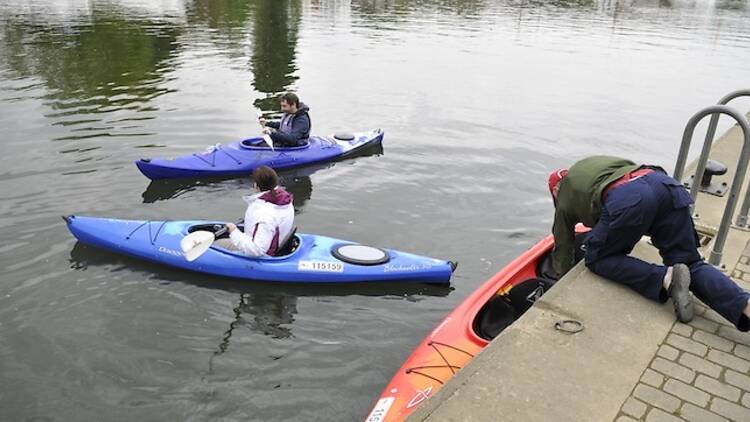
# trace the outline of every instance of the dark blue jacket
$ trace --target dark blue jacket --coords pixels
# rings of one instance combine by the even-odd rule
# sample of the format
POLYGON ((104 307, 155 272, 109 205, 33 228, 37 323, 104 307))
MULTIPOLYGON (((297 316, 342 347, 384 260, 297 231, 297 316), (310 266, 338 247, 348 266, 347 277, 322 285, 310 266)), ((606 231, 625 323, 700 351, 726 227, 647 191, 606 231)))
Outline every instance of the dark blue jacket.
POLYGON ((280 121, 267 122, 266 125, 277 130, 270 135, 275 144, 283 146, 293 146, 302 145, 309 138, 311 127, 311 122, 309 114, 309 107, 303 103, 299 103, 298 111, 292 115, 285 114, 280 121))

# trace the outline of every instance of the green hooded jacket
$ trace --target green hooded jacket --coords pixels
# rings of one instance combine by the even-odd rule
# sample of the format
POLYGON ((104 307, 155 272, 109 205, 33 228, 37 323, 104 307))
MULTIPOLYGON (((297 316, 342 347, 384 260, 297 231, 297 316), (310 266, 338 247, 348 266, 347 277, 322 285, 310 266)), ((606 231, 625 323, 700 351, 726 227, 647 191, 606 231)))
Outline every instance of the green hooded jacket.
POLYGON ((593 227, 597 222, 600 216, 602 205, 602 194, 605 187, 630 172, 639 168, 634 162, 620 158, 608 156, 591 156, 577 162, 569 168, 568 173, 560 182, 557 197, 553 229, 555 244, 552 256, 554 269, 561 277, 574 266, 575 226, 579 222, 588 227, 593 227))

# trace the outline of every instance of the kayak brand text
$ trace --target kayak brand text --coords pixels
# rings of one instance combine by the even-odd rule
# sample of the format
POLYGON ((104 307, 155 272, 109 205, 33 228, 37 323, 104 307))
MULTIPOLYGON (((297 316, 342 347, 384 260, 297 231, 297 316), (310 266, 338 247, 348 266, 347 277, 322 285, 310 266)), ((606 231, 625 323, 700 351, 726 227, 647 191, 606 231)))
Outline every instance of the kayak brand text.
POLYGON ((424 270, 432 268, 433 264, 413 264, 408 266, 401 264, 396 265, 392 264, 385 264, 384 269, 384 273, 397 272, 410 272, 424 270))

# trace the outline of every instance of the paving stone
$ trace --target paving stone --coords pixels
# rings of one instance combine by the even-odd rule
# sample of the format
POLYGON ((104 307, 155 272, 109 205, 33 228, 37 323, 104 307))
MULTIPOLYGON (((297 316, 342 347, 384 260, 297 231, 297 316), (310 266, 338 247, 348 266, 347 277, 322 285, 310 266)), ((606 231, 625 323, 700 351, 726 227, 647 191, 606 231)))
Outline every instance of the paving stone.
POLYGON ((680 404, 680 400, 662 391, 643 384, 638 384, 635 389, 633 395, 649 405, 663 409, 671 413, 678 409, 680 404))
POLYGON ((683 420, 671 414, 665 412, 659 409, 653 408, 649 413, 646 418, 646 422, 683 422, 683 420))
POLYGON ((627 416, 619 416, 621 417, 617 418, 616 422, 639 422, 635 419, 631 418, 627 416))
POLYGON ((651 363, 651 368, 668 376, 682 381, 686 383, 691 383, 695 376, 695 371, 691 369, 663 359, 658 357, 651 363))
MULTIPOLYGON (((741 255, 738 261, 740 264, 744 264, 746 265, 750 264, 750 256, 742 255, 741 255)), ((750 250, 746 249, 745 252, 745 253, 750 254, 750 250)))
POLYGON ((688 421, 693 422, 725 422, 728 420, 725 418, 693 405, 689 403, 685 403, 682 407, 680 411, 680 416, 688 421))
POLYGON ((746 391, 750 391, 750 377, 746 375, 742 374, 736 372, 731 370, 727 370, 724 377, 727 382, 742 389, 746 391))
POLYGON ((675 360, 679 354, 679 350, 666 344, 662 344, 657 351, 657 355, 669 360, 675 360))
POLYGON ((735 345, 735 343, 722 337, 700 330, 696 330, 693 334, 693 339, 710 347, 716 349, 721 350, 727 352, 731 352, 735 345))
POLYGON ((742 262, 738 262, 735 267, 735 270, 743 272, 750 272, 750 265, 741 263, 742 262))
POLYGON ((703 330, 707 332, 712 333, 716 332, 719 326, 719 324, 702 317, 697 316, 688 324, 695 328, 703 330))
POLYGON ((746 346, 742 344, 737 344, 734 350, 734 354, 739 357, 748 360, 750 360, 750 347, 746 346))
POLYGON ((718 363, 723 366, 736 370, 740 372, 747 372, 750 368, 750 362, 727 353, 717 350, 710 350, 708 354, 708 360, 713 362, 718 363))
POLYGON ((745 422, 750 421, 750 410, 734 403, 732 403, 720 398, 716 398, 712 400, 711 411, 712 411, 728 418, 733 421, 740 422, 745 422))
POLYGON ((729 340, 746 345, 746 346, 750 346, 750 333, 744 333, 738 330, 732 326, 720 326, 718 335, 719 335, 729 340))
POLYGON ((704 375, 699 375, 695 382, 695 386, 716 396, 719 396, 727 399, 731 401, 738 401, 741 393, 739 389, 730 385, 713 378, 707 377, 704 375))
POLYGON ((690 337, 692 333, 693 329, 691 326, 678 322, 676 322, 672 329, 672 332, 676 333, 685 337, 690 337))
POLYGON ((652 370, 647 368, 644 372, 641 378, 641 382, 642 382, 657 388, 660 388, 664 381, 664 376, 652 370))
MULTIPOLYGON (((708 404, 710 397, 707 393, 677 380, 669 379, 665 384, 663 390, 677 397, 700 406, 705 406, 708 404)), ((706 377, 702 375, 699 377, 706 377)), ((737 391, 739 395, 739 390, 737 390, 737 391)))
POLYGON ((706 374, 715 378, 718 378, 721 372, 722 367, 703 358, 687 353, 683 353, 679 360, 680 364, 695 371, 706 374))
POLYGON ((669 344, 681 350, 689 352, 699 356, 705 356, 708 349, 707 346, 685 337, 674 334, 669 334, 666 341, 669 344))
POLYGON ((639 401, 632 397, 629 397, 625 402, 622 407, 621 411, 627 415, 631 416, 639 420, 645 413, 647 409, 647 405, 639 401))
POLYGON ((742 398, 741 402, 744 407, 750 408, 750 393, 745 393, 742 398))

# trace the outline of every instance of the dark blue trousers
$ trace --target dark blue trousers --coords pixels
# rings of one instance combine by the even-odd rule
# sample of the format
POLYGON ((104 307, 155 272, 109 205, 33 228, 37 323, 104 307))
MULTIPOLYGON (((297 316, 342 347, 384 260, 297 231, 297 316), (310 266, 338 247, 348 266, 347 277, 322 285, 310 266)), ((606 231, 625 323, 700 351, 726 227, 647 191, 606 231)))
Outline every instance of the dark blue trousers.
POLYGON ((742 314, 750 295, 719 270, 703 261, 697 249, 698 242, 689 207, 693 201, 685 188, 676 180, 657 170, 611 190, 603 202, 600 219, 593 228, 587 242, 585 259, 586 265, 593 273, 626 285, 646 297, 664 303, 669 298, 662 286, 667 267, 682 262, 690 267, 691 289, 695 296, 743 331, 750 329, 750 320, 742 314), (651 264, 628 255, 643 235, 650 235, 652 242, 661 255, 664 265, 651 264))

